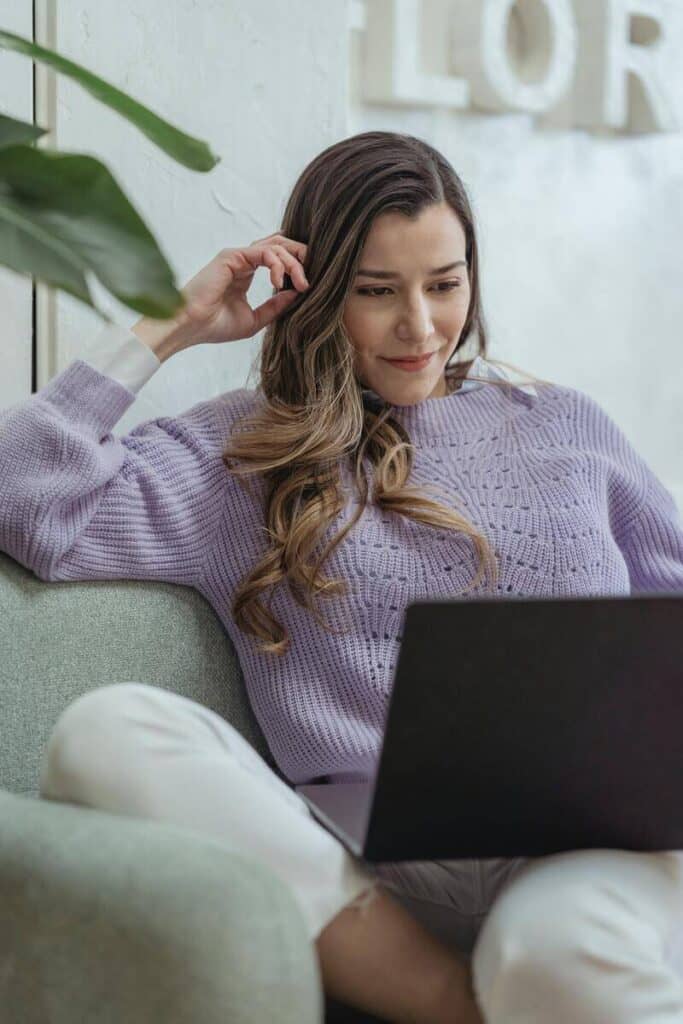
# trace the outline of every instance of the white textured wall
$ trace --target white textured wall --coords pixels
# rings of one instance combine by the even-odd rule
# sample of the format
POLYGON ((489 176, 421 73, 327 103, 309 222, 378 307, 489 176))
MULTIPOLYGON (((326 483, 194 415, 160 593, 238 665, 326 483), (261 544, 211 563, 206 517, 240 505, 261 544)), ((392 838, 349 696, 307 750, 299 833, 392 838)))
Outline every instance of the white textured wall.
MULTIPOLYGON (((683 230, 683 139, 680 132, 640 135, 599 128, 600 106, 581 76, 581 95, 555 104, 554 119, 521 111, 466 109, 431 102, 394 104, 369 101, 363 97, 363 69, 378 67, 390 51, 387 26, 371 51, 363 24, 370 4, 384 27, 394 0, 253 0, 124 2, 115 6, 89 0, 59 0, 57 46, 63 53, 86 64, 184 129, 209 141, 224 160, 205 176, 177 166, 132 127, 65 80, 59 78, 57 141, 59 148, 93 153, 106 161, 154 231, 182 284, 224 245, 244 245, 275 230, 288 192, 302 167, 323 148, 341 137, 372 128, 407 130, 432 142, 447 155, 468 186, 478 220, 483 259, 483 294, 493 354, 590 393, 613 416, 683 506, 683 379, 681 258, 679 248, 683 230), (599 127, 576 127, 571 120, 580 116, 599 127)), ((224 346, 201 346, 172 358, 147 385, 119 425, 122 432, 146 417, 180 411, 195 401, 244 384, 259 343, 258 337, 224 346)), ((416 35, 423 70, 441 73, 440 88, 458 92, 447 45, 458 33, 452 21, 446 31, 438 19, 465 0, 415 0, 413 7, 424 12, 416 35)), ((100 321, 68 296, 58 295, 58 368, 88 350, 100 321)), ((668 11, 665 98, 683 116, 683 4, 658 0, 668 11)), ((607 0, 550 0, 593 15, 607 0)), ((627 95, 632 122, 642 119, 642 98, 631 84, 627 95)), ((259 270, 253 290, 255 303, 269 295, 267 273, 259 270)), ((132 324, 138 317, 109 300, 108 307, 123 324, 132 324)), ((595 55, 583 36, 577 40, 579 64, 595 55)), ((467 10, 479 8, 485 0, 467 0, 467 10)))
MULTIPOLYGON (((530 372, 582 389, 594 397, 615 419, 683 507, 683 135, 678 131, 665 134, 632 134, 572 127, 548 130, 531 113, 374 102, 364 99, 364 76, 389 55, 388 18, 393 5, 387 0, 366 0, 382 9, 383 28, 374 48, 368 44, 365 3, 356 2, 351 9, 358 28, 352 32, 349 133, 373 129, 408 131, 440 148, 464 180, 477 215, 483 258, 483 300, 490 332, 491 354, 518 364, 530 372)), ((446 71, 445 39, 457 39, 458 23, 439 21, 439 8, 452 6, 448 0, 432 0, 419 26, 421 69, 425 74, 446 71)), ((683 121, 683 4, 664 3, 669 48, 662 92, 683 121)), ((407 72, 407 47, 397 49, 393 72, 407 72)), ((587 41, 579 40, 578 61, 586 60, 587 41)), ((460 0, 476 11, 484 0, 460 0)), ((607 0, 590 0, 595 12, 607 0)))
MULTIPOLYGON (((31 389, 32 337, 32 278, 17 274, 4 266, 0 266, 0 307, 2 311, 2 372, 0 376, 0 409, 30 397, 31 389)), ((32 63, 24 56, 2 49, 0 53, 0 111, 6 115, 28 123, 33 119, 32 63)), ((5 30, 30 38, 32 29, 32 0, 0 0, 0 25, 5 30)))
MULTIPOLYGON (((195 173, 174 162, 126 121, 100 104, 67 79, 58 79, 57 146, 63 150, 84 152, 102 158, 153 231, 181 286, 223 247, 244 246, 277 230, 288 193, 301 169, 321 150, 345 134, 348 21, 347 2, 248 0, 148 0, 144 5, 131 0, 103 4, 94 0, 59 0, 56 46, 60 52, 90 68, 190 134, 206 140, 222 161, 209 173, 195 173)), ((122 434, 144 419, 181 412, 196 402, 244 385, 259 344, 260 336, 218 346, 205 344, 183 352, 164 363, 116 426, 122 434)), ((79 355, 86 359, 102 322, 97 315, 67 295, 58 294, 58 371, 79 355)), ((140 318, 97 288, 97 298, 126 327, 140 318)), ((258 269, 249 295, 256 306, 271 295, 268 270, 258 269)))

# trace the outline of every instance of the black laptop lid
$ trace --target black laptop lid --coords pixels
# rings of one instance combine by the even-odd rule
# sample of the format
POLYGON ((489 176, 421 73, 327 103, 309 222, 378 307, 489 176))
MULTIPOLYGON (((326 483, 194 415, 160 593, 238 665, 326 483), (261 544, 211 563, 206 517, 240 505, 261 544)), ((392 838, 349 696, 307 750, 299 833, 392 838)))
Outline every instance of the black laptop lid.
POLYGON ((645 850, 683 849, 683 594, 652 594, 636 596, 426 600, 409 604, 379 761, 364 857, 370 861, 543 855, 566 849, 605 847, 645 850))

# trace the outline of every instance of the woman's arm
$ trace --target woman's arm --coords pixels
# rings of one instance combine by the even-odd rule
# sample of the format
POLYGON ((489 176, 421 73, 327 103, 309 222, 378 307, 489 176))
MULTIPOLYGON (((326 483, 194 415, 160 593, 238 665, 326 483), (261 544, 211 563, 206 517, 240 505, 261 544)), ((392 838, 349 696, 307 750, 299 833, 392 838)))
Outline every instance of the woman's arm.
MULTIPOLYGON (((130 374, 130 367, 114 357, 113 376, 79 358, 26 401, 0 413, 0 548, 45 581, 123 578, 154 579, 190 585, 197 583, 206 551, 224 507, 230 475, 220 455, 226 442, 224 396, 199 403, 178 417, 163 417, 141 424, 124 437, 113 436, 112 429, 136 396, 115 374, 130 374)), ((133 330, 160 363, 179 350, 206 342, 221 344, 251 336, 283 312, 309 287, 302 267, 307 246, 276 233, 241 249, 223 249, 182 288, 186 304, 172 321, 141 319, 133 330), (297 286, 280 292, 252 310, 246 294, 258 267, 269 267, 273 286, 281 286, 288 272, 297 286)), ((157 368, 137 367, 142 380, 157 368)))
MULTIPOLYGON (((0 413, 0 548, 45 581, 84 579, 134 578, 193 584, 202 565, 207 539, 223 507, 228 474, 219 454, 223 440, 216 413, 218 400, 201 402, 178 417, 161 417, 138 425, 126 436, 116 437, 111 430, 136 398, 133 390, 82 360, 76 360, 31 398, 0 413)), ((121 346, 127 344, 128 332, 121 332, 121 346)), ((119 371, 123 373, 126 365, 119 359, 119 371)), ((116 352, 109 365, 116 367, 116 352)))
POLYGON ((679 512, 673 497, 651 470, 645 466, 647 485, 642 505, 630 521, 627 530, 619 539, 619 545, 628 567, 632 593, 660 592, 665 593, 683 593, 683 529, 679 512))
POLYGON ((606 510, 612 535, 623 556, 628 568, 632 593, 663 592, 683 592, 683 528, 675 500, 619 426, 595 400, 585 393, 575 390, 573 394, 573 430, 578 444, 602 463, 601 476, 606 480, 606 510))

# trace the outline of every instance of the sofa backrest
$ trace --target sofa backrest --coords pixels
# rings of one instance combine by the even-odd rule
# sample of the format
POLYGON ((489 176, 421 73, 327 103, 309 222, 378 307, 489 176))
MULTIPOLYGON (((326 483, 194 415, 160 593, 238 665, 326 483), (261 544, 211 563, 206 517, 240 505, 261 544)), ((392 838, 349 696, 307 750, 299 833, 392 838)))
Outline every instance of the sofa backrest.
POLYGON ((243 677, 233 644, 212 607, 195 589, 173 584, 128 580, 67 582, 45 582, 0 551, 0 789, 38 797, 40 768, 49 733, 63 709, 80 695, 99 686, 117 682, 143 682, 173 691, 203 704, 233 724, 281 778, 248 700, 243 677))

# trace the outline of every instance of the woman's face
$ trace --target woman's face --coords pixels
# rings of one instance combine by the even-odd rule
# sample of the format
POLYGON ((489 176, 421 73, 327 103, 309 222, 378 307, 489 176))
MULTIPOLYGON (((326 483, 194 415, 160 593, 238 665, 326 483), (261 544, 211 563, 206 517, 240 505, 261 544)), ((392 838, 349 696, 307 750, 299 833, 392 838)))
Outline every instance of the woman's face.
POLYGON ((445 367, 457 344, 467 316, 470 296, 465 232, 451 207, 444 202, 429 206, 413 222, 397 211, 381 214, 374 221, 363 248, 358 273, 344 307, 342 320, 354 348, 356 374, 361 383, 392 404, 412 405, 429 398, 446 396, 445 367), (425 367, 412 372, 401 369, 386 360, 423 355, 434 352, 425 367), (432 271, 452 264, 456 265, 439 273, 432 271))

